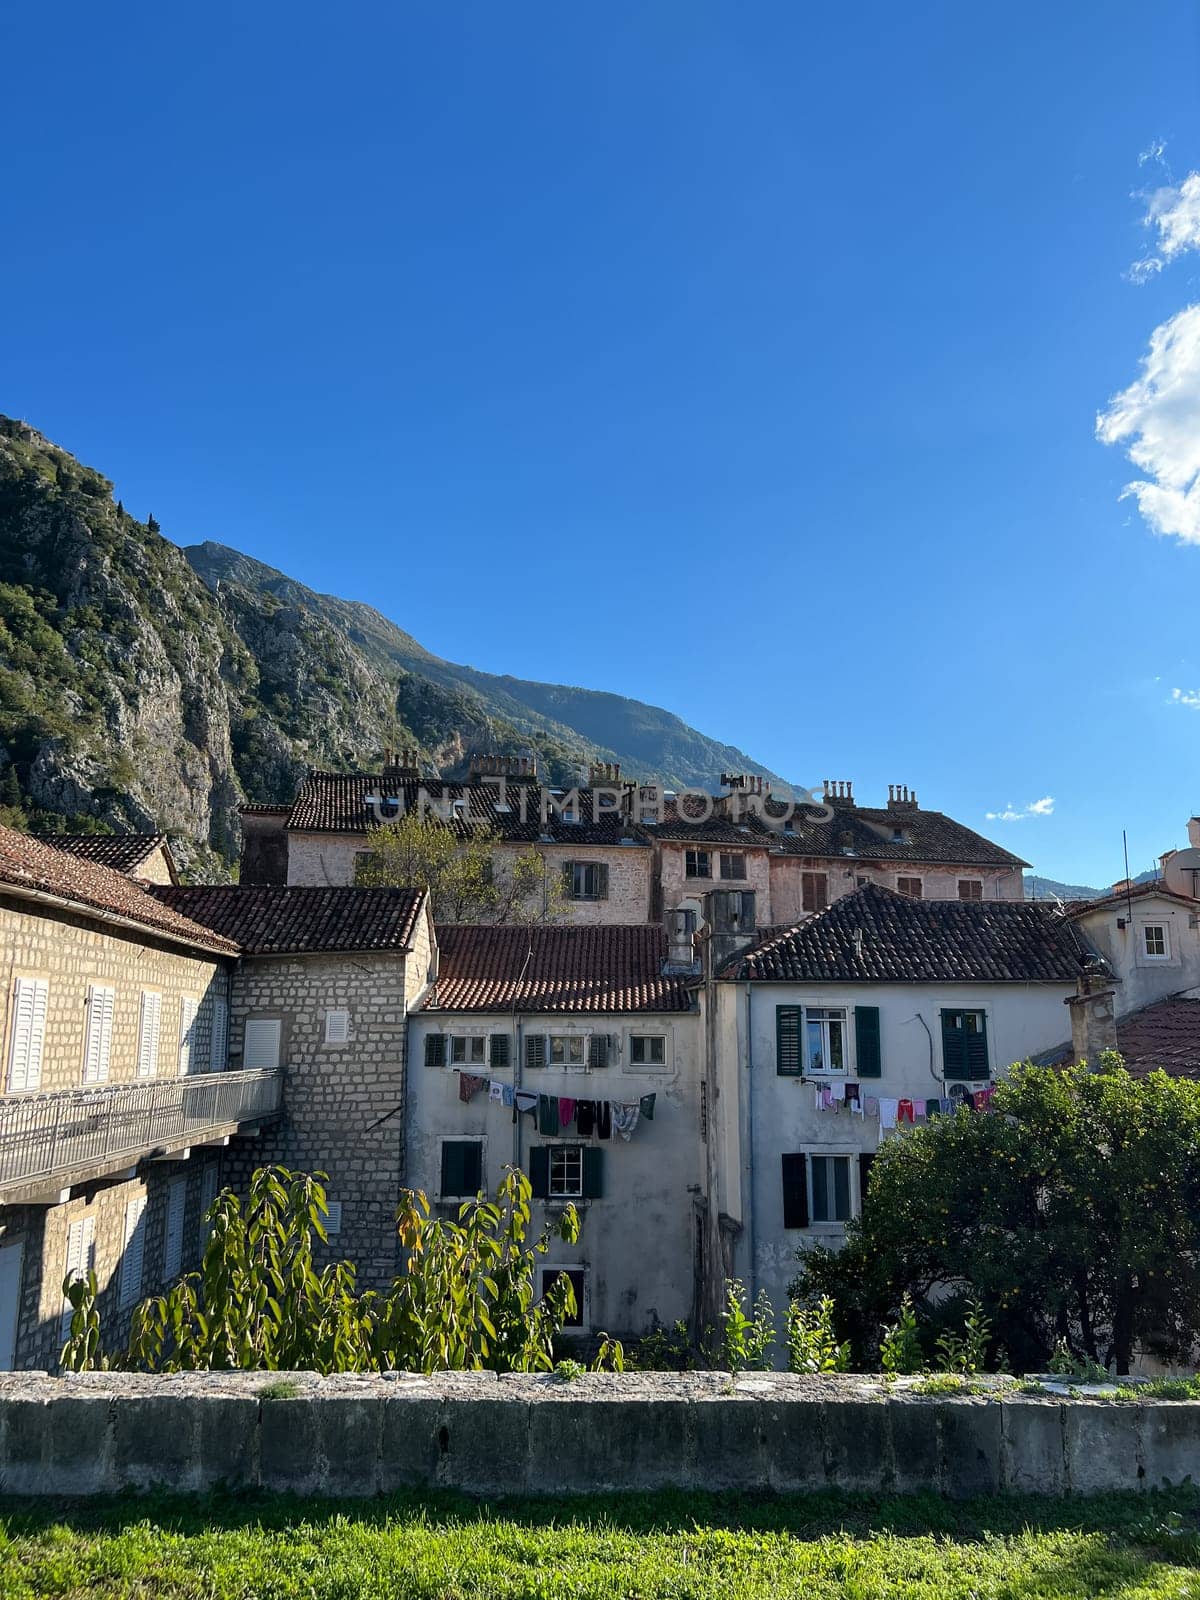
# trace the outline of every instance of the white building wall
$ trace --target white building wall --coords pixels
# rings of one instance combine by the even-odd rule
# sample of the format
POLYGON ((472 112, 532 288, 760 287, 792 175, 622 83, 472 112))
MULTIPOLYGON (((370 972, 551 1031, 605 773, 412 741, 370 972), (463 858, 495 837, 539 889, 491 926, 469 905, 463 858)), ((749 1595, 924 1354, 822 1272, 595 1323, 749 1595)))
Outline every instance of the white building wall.
MULTIPOLYGON (((531 1145, 581 1142, 603 1151, 603 1197, 576 1201, 583 1226, 576 1246, 555 1242, 544 1263, 586 1268, 585 1336, 603 1331, 629 1338, 693 1314, 697 1206, 704 1172, 700 1134, 701 1024, 699 1015, 523 1016, 515 1024, 509 1015, 438 1012, 411 1016, 407 1118, 408 1186, 425 1191, 436 1214, 456 1218, 460 1200, 439 1200, 443 1139, 482 1139, 486 1189, 493 1194, 507 1164, 528 1170, 531 1145), (425 1036, 432 1031, 473 1036, 508 1033, 513 1065, 503 1071, 484 1065, 466 1069, 540 1094, 633 1102, 652 1092, 656 1097, 653 1121, 640 1120, 628 1144, 618 1136, 582 1141, 571 1127, 552 1140, 538 1133, 535 1122, 489 1099, 485 1089, 466 1104, 459 1099, 459 1071, 452 1066, 425 1067, 425 1036), (614 1042, 610 1066, 592 1070, 524 1069, 522 1040, 530 1033, 585 1035, 606 1032, 614 1042), (629 1036, 661 1033, 667 1041, 661 1069, 630 1065, 629 1036)), ((564 1202, 533 1202, 534 1233, 564 1202)))
MULTIPOLYGON (((941 1059, 941 1009, 980 1009, 986 1013, 990 1068, 993 1080, 1009 1066, 1070 1033, 1065 998, 1075 990, 1072 984, 824 985, 753 984, 720 983, 717 987, 723 1049, 735 1036, 742 1140, 742 1229, 736 1253, 737 1271, 752 1293, 767 1289, 781 1326, 787 1303, 787 1285, 797 1272, 797 1249, 813 1242, 838 1243, 845 1233, 842 1224, 814 1224, 800 1230, 783 1227, 782 1156, 786 1153, 849 1154, 852 1211, 858 1212, 858 1154, 876 1152, 881 1140, 879 1119, 815 1109, 815 1087, 829 1078, 780 1075, 776 1068, 776 1006, 791 1005, 843 1008, 847 1014, 848 1080, 860 1083, 862 1096, 920 1100, 947 1095, 941 1059), (857 1005, 879 1007, 882 1077, 859 1079, 855 1056, 854 1009, 857 1005)), ((904 1137, 896 1131, 881 1137, 904 1137)))
POLYGON ((1075 921, 1086 938, 1106 957, 1119 979, 1116 994, 1116 1013, 1118 1018, 1160 999, 1200 989, 1200 908, 1194 909, 1167 896, 1133 895, 1131 902, 1112 904, 1079 915, 1075 921), (1166 928, 1168 954, 1164 960, 1147 955, 1145 931, 1147 927, 1166 928))

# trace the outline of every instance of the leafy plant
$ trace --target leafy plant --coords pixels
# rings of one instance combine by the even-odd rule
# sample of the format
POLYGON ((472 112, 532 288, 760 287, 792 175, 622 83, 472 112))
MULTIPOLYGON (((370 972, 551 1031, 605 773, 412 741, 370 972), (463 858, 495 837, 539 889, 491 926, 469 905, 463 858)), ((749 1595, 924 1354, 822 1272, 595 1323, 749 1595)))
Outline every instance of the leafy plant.
POLYGON ((941 1369, 945 1373, 972 1376, 985 1368, 987 1351, 991 1333, 991 1324, 979 1301, 969 1300, 961 1333, 948 1329, 938 1337, 937 1346, 941 1369))
POLYGON ((101 1327, 97 1306, 98 1288, 95 1272, 91 1270, 84 1276, 73 1276, 68 1274, 63 1283, 63 1295, 72 1308, 69 1331, 60 1359, 62 1370, 80 1372, 93 1369, 104 1364, 104 1359, 100 1354, 101 1327))
POLYGON ((626 1354, 627 1365, 633 1370, 689 1371, 695 1369, 697 1363, 695 1346, 688 1324, 681 1319, 676 1321, 670 1330, 659 1324, 637 1341, 626 1354))
POLYGON ((722 1317, 723 1329, 722 1354, 723 1364, 733 1375, 743 1370, 764 1370, 768 1365, 768 1351, 775 1342, 774 1312, 767 1292, 761 1290, 749 1315, 746 1309, 746 1289, 739 1279, 727 1279, 726 1284, 726 1304, 722 1317))
POLYGON ((883 1329, 880 1344, 880 1359, 883 1372, 891 1377, 916 1373, 924 1367, 924 1356, 919 1336, 917 1316, 911 1295, 906 1292, 901 1299, 898 1319, 883 1329))
POLYGON ((554 1364, 553 1375, 561 1381, 570 1382, 584 1376, 586 1369, 581 1363, 572 1359, 561 1359, 554 1364))
POLYGON ((595 1372, 605 1371, 624 1372, 626 1365, 626 1355, 622 1342, 606 1333, 602 1333, 599 1346, 593 1360, 591 1370, 595 1372))
POLYGON ((1056 1343, 1053 1354, 1047 1364, 1046 1370, 1056 1375, 1088 1383, 1106 1382, 1111 1376, 1106 1368, 1084 1356, 1080 1356, 1071 1350, 1065 1338, 1060 1338, 1056 1343))
POLYGON ((848 1342, 838 1341, 834 1328, 834 1302, 827 1295, 808 1308, 793 1300, 788 1303, 786 1334, 789 1370, 795 1373, 831 1373, 848 1371, 850 1362, 850 1347, 848 1342))

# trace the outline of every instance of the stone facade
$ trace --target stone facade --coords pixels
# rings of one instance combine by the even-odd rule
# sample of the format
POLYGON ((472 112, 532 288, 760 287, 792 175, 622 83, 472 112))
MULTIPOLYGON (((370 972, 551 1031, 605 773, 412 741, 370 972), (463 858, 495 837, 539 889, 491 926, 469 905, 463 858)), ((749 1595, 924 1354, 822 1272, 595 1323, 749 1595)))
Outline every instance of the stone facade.
POLYGON ((772 884, 770 860, 766 849, 705 842, 703 828, 697 828, 695 842, 661 841, 656 848, 656 896, 662 915, 689 900, 697 900, 712 890, 750 891, 755 894, 755 917, 758 928, 772 926, 776 920, 772 902, 772 884), (707 854, 710 870, 709 877, 688 877, 688 851, 699 851, 707 854), (723 858, 739 857, 745 869, 745 877, 723 875, 723 858))
MULTIPOLYGON (((774 852, 770 858, 770 924, 781 927, 791 926, 810 913, 804 908, 803 875, 809 873, 824 874, 829 904, 867 882, 898 890, 902 879, 920 879, 922 899, 930 900, 958 900, 960 880, 981 883, 981 899, 1019 901, 1024 898, 1023 874, 1020 866, 980 866, 914 862, 878 862, 846 857, 808 858, 774 852)), ((768 924, 760 916, 760 925, 768 924)))

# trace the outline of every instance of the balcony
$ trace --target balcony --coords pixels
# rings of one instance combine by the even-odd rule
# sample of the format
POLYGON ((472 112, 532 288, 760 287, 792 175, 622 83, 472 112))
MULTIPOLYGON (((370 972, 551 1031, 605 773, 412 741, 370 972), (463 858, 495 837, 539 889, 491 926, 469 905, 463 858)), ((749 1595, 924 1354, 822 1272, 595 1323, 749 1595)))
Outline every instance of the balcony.
POLYGON ((141 1159, 177 1157, 193 1145, 226 1141, 229 1137, 279 1113, 282 1075, 270 1069, 179 1076, 51 1093, 0 1098, 0 1204, 54 1203, 71 1185, 108 1177, 128 1169, 141 1159))

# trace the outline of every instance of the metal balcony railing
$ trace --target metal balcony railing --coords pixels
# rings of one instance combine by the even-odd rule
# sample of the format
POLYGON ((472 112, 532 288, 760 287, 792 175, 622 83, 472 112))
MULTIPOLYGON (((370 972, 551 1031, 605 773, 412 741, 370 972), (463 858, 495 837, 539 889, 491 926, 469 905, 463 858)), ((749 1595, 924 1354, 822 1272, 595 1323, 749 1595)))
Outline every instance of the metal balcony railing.
POLYGON ((123 1157, 135 1158, 160 1148, 200 1142, 205 1133, 274 1114, 280 1105, 280 1073, 270 1069, 158 1078, 61 1092, 0 1098, 0 1190, 93 1166, 102 1167, 123 1157))

